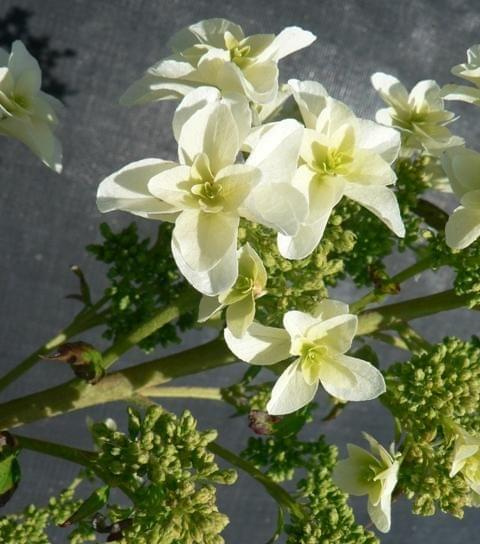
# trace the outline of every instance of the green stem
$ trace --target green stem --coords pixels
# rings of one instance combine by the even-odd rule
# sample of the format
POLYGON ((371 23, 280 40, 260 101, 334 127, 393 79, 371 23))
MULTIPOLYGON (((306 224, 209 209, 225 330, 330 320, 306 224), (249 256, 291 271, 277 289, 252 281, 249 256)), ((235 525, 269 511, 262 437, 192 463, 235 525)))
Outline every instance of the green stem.
POLYGON ((4 403, 0 405, 0 429, 7 429, 48 417, 52 417, 91 406, 121 400, 142 393, 143 389, 163 384, 175 378, 201 372, 210 369, 235 363, 236 359, 227 348, 222 339, 216 339, 206 344, 161 359, 157 359, 109 374, 95 385, 90 385, 79 379, 74 379, 66 383, 4 403))
MULTIPOLYGON (((388 283, 398 285, 430 268, 434 261, 433 257, 429 256, 418 261, 391 277, 388 283)), ((352 313, 358 313, 371 303, 378 302, 382 300, 391 293, 382 291, 381 288, 376 288, 349 306, 352 313)))
POLYGON ((279 505, 287 509, 301 521, 306 519, 305 514, 300 504, 295 501, 288 492, 255 467, 254 465, 221 446, 218 443, 214 442, 208 445, 208 449, 216 455, 222 458, 234 466, 246 472, 263 486, 268 493, 274 498, 279 505))
POLYGON ((142 395, 146 397, 155 398, 189 398, 215 400, 222 400, 221 389, 214 387, 192 387, 188 386, 180 387, 157 387, 153 386, 142 389, 142 395))
POLYGON ((47 354, 65 342, 72 337, 101 324, 105 321, 102 316, 95 313, 100 301, 96 305, 88 310, 77 315, 70 324, 59 333, 37 349, 12 369, 0 378, 0 392, 28 371, 39 361, 42 356, 47 354))
POLYGON ((179 317, 182 313, 195 307, 198 303, 199 295, 192 290, 188 290, 179 297, 175 303, 158 311, 154 316, 127 335, 116 342, 102 354, 103 365, 104 369, 107 369, 113 364, 126 352, 166 324, 179 317))

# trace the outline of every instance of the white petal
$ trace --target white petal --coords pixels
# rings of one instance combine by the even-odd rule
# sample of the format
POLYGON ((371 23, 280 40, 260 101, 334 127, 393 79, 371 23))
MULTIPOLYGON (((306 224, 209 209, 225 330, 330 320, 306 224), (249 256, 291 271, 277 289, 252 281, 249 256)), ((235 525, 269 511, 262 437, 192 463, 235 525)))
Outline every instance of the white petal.
POLYGON ((375 466, 376 462, 375 458, 367 451, 353 444, 347 444, 349 454, 349 458, 337 462, 332 473, 332 480, 340 489, 350 495, 359 496, 365 495, 369 492, 371 485, 365 481, 365 472, 371 465, 375 466))
POLYGON ((290 79, 287 84, 292 88, 294 98, 297 103, 306 127, 313 129, 315 128, 317 118, 320 113, 326 106, 326 98, 328 94, 324 87, 319 83, 315 81, 302 81, 294 79, 290 79))
POLYGON ((169 163, 169 167, 161 170, 153 175, 147 183, 149 193, 158 199, 163 200, 173 208, 178 209, 192 208, 196 209, 198 206, 197 202, 189 190, 191 186, 189 182, 191 173, 190 167, 176 164, 177 163, 169 163))
POLYGON ((395 108, 405 109, 408 108, 408 102, 409 96, 406 89, 396 77, 380 72, 376 72, 371 77, 371 81, 374 88, 385 102, 395 108))
POLYGON ((297 161, 303 134, 303 128, 298 122, 291 119, 287 119, 271 125, 270 129, 261 137, 248 158, 247 164, 258 167, 262 172, 263 180, 267 182, 276 183, 290 183, 293 177, 297 167, 297 161))
POLYGON ((185 261, 174 238, 172 236, 172 254, 179 269, 186 279, 195 289, 204 294, 210 296, 218 295, 223 292, 231 288, 235 282, 238 274, 238 267, 236 255, 236 242, 232 244, 223 257, 215 266, 208 270, 202 271, 193 270, 185 261))
POLYGON ((215 47, 225 47, 225 32, 229 32, 239 41, 244 38, 244 34, 240 26, 228 20, 220 18, 211 18, 196 23, 184 28, 175 34, 168 42, 168 46, 175 51, 179 52, 192 46, 198 43, 203 43, 211 45, 215 47))
POLYGON ((356 130, 356 145, 360 148, 367 149, 379 155, 390 164, 397 158, 400 149, 401 141, 400 134, 397 130, 382 126, 369 120, 362 119, 358 119, 356 130))
POLYGON ((318 388, 318 382, 310 385, 305 381, 300 365, 300 359, 288 366, 278 379, 273 387, 270 400, 267 405, 267 413, 274 415, 282 415, 291 413, 303 407, 312 401, 318 388))
POLYGON ((267 59, 277 61, 295 52, 308 46, 316 40, 316 36, 314 34, 299 27, 294 26, 283 29, 275 38, 271 45, 263 51, 259 57, 259 59, 265 60, 267 59))
POLYGON ((346 196, 359 203, 373 213, 389 227, 398 237, 405 237, 405 229, 398 204, 394 192, 387 187, 377 186, 364 186, 357 184, 347 184, 345 191, 346 196))
POLYGON ((208 156, 213 175, 224 167, 234 163, 240 147, 238 131, 234 118, 228 106, 220 103, 208 104, 193 115, 183 126, 179 140, 179 158, 185 164, 191 164, 197 154, 204 153, 208 156))
POLYGON ((464 249, 474 242, 480 235, 480 209, 472 209, 459 206, 449 218, 445 227, 446 241, 447 245, 454 249, 464 249))
MULTIPOLYGON (((266 61, 267 62, 256 63, 243 69, 241 72, 243 76, 241 79, 242 86, 247 97, 254 102, 262 104, 271 102, 277 94, 278 90, 278 68, 276 62, 266 61)), ((232 62, 224 67, 237 68, 232 62)))
POLYGON ((228 306, 226 313, 226 320, 228 328, 234 336, 239 337, 244 336, 246 331, 251 325, 255 316, 255 303, 252 293, 242 299, 228 306))
POLYGON ((290 338, 288 334, 284 329, 264 326, 254 321, 241 338, 236 337, 226 328, 224 334, 225 340, 229 348, 240 360, 257 365, 268 365, 276 363, 286 359, 290 357, 290 338))
POLYGON ((100 184, 97 191, 97 207, 103 213, 118 210, 126 211, 142 217, 147 217, 162 219, 161 215, 174 213, 176 209, 155 197, 148 191, 148 181, 158 173, 176 166, 175 163, 154 158, 137 161, 129 164, 104 179, 100 184))
POLYGON ((467 103, 476 104, 480 104, 480 89, 475 87, 462 85, 451 84, 443 87, 442 91, 442 95, 445 100, 455 100, 462 101, 467 103))
POLYGON ((371 364, 363 360, 338 353, 332 359, 323 362, 319 369, 320 381, 325 390, 333 396, 342 400, 359 401, 374 399, 385 392, 385 383, 382 374, 371 364))
POLYGON ((309 314, 304 312, 293 310, 285 313, 283 319, 283 325, 286 330, 292 339, 299 336, 305 336, 307 329, 314 325, 318 323, 318 320, 309 314))
POLYGON ((277 237, 277 243, 280 254, 287 259, 300 260, 310 255, 316 249, 322 238, 331 213, 329 213, 314 223, 300 225, 298 232, 293 236, 285 236, 280 232, 277 237))
POLYGON ((264 183, 262 182, 253 189, 250 196, 245 203, 245 217, 262 224, 286 235, 295 235, 301 224, 306 218, 308 207, 306 199, 299 191, 289 184, 285 183, 264 183))
POLYGON ((344 353, 350 349, 352 342, 357 330, 358 324, 358 317, 352 314, 345 313, 323 320, 316 318, 316 322, 306 330, 305 337, 313 341, 321 340, 322 344, 326 345, 330 348, 340 353, 344 353))
POLYGON ((433 80, 424 80, 417 83, 412 89, 409 96, 409 104, 417 111, 425 108, 426 104, 430 110, 443 110, 443 101, 441 97, 441 90, 437 83, 433 80))
POLYGON ((201 299, 198 311, 198 322, 204 322, 208 320, 212 317, 223 308, 223 305, 218 301, 218 297, 212 297, 203 295, 201 299))
POLYGON ((174 136, 177 141, 179 140, 181 130, 186 121, 191 118, 193 114, 200 110, 208 104, 212 104, 221 101, 221 94, 219 90, 213 87, 202 86, 193 90, 186 95, 177 107, 174 114, 172 125, 174 136))
POLYGON ((162 100, 179 99, 186 95, 202 83, 193 82, 186 80, 172 80, 160 77, 150 73, 146 73, 143 77, 131 84, 120 98, 119 103, 123 106, 129 106, 140 105, 162 100))
POLYGON ((349 312, 349 306, 343 302, 332 299, 324 299, 320 302, 319 302, 315 308, 314 316, 326 320, 339 315, 348 314, 349 312))
POLYGON ((207 213, 196 210, 184 210, 176 220, 172 238, 184 261, 192 270, 199 271, 210 270, 223 258, 233 244, 236 244, 239 218, 233 215, 220 213, 207 213))
POLYGON ((234 164, 224 168, 216 175, 215 182, 221 185, 223 189, 221 194, 224 202, 224 210, 236 212, 256 186, 260 180, 261 174, 257 168, 246 164, 234 164))

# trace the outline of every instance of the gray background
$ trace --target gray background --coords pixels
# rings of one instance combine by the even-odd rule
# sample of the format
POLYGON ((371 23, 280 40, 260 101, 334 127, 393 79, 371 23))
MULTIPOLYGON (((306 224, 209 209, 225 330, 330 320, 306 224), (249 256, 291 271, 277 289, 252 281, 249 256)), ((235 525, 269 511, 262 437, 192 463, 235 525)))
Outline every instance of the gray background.
MULTIPOLYGON (((165 41, 178 28, 207 17, 226 17, 241 24, 248 33, 280 31, 285 26, 298 24, 319 36, 314 45, 282 62, 282 77, 315 78, 322 82, 333 96, 346 101, 357 113, 370 118, 381 103, 369 85, 369 75, 378 69, 398 75, 409 87, 420 79, 435 78, 442 84, 451 81, 450 67, 464 60, 466 48, 480 40, 480 5, 474 0, 335 1, 319 0, 220 1, 90 0, 2 0, 0 4, 0 45, 5 46, 19 34, 30 39, 34 50, 48 70, 47 87, 67 104, 61 136, 64 146, 64 174, 56 176, 17 142, 1 139, 0 285, 1 293, 0 365, 2 374, 71 319, 77 308, 76 303, 63 298, 77 287, 68 267, 72 264, 81 264, 97 294, 104 288, 103 269, 84 253, 83 246, 99 239, 97 225, 105 219, 113 226, 125 224, 132 218, 114 214, 102 218, 95 208, 96 185, 102 178, 130 161, 148 157, 174 158, 175 150, 169 126, 174 103, 159 103, 138 109, 123 109, 116 104, 120 94, 144 69, 166 54, 165 41)), ((235 486, 220 491, 221 507, 232 519, 224 534, 227 542, 237 544, 263 544, 271 535, 276 512, 261 488, 244 475, 235 486)), ((479 511, 468 511, 463 522, 441 515, 429 519, 411 516, 407 501, 400 501, 393 506, 393 531, 382 539, 384 543, 462 543, 476 540, 479 511)), ((76 471, 76 466, 24 452, 21 458, 24 476, 19 490, 5 511, 17 510, 30 502, 41 503, 68 483, 76 471)), ((346 441, 361 442, 360 430, 366 430, 387 443, 391 438, 391 422, 376 401, 347 408, 341 417, 327 425, 315 422, 312 433, 324 432, 343 449, 346 441)), ((28 426, 28 434, 90 448, 85 422, 87 414, 98 420, 107 416, 123 419, 125 406, 120 404, 80 412, 28 426)), ((230 408, 205 401, 178 400, 163 403, 177 412, 188 406, 199 419, 202 427, 218 427, 221 443, 239 450, 250 434, 244 419, 229 419, 230 408)), ((436 340, 449 333, 465 337, 478 332, 479 318, 458 310, 417 324, 429 339, 436 340)), ((67 369, 42 363, 3 395, 3 400, 62 382, 70 376, 67 369)), ((456 132, 466 137, 470 146, 476 147, 480 129, 478 109, 455 106, 457 112, 466 114, 456 125, 456 132)), ((240 365, 185 380, 181 383, 229 385, 246 369, 240 365)), ((428 274, 419 282, 412 282, 413 292, 422 293, 445 289, 451 279, 448 273, 428 274)), ((347 301, 359 296, 347 284, 340 289, 340 296, 347 301)), ((392 271, 406 266, 408 255, 391 260, 392 271)), ((400 357, 395 351, 381 350, 385 365, 400 357)), ((202 340, 202 333, 190 333, 182 348, 202 340)), ((145 360, 140 352, 131 353, 121 364, 145 360)), ((365 502, 359 501, 358 518, 365 519, 365 502)), ((55 542, 66 542, 64 533, 57 533, 55 542)), ((145 221, 141 228, 148 233, 153 226, 145 221)), ((84 338, 106 344, 93 335, 84 338)))

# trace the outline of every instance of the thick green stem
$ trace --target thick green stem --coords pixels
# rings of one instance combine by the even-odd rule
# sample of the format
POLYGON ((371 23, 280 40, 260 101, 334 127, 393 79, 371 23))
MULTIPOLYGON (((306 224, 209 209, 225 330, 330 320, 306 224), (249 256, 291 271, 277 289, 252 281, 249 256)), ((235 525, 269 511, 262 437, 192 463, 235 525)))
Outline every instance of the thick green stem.
POLYGON ((180 387, 157 387, 153 386, 142 389, 142 394, 144 397, 157 398, 188 398, 199 399, 218 400, 222 400, 222 397, 220 388, 212 387, 192 387, 188 386, 180 387))
POLYGON ((305 520, 305 514, 300 504, 295 501, 285 489, 275 483, 252 464, 214 442, 209 444, 208 448, 211 452, 227 461, 234 466, 246 472, 261 484, 265 489, 276 501, 279 505, 287 509, 300 520, 305 520))
POLYGON ((222 339, 217 339, 201 346, 173 355, 161 359, 157 359, 109 374, 94 386, 76 378, 68 382, 0 405, 0 429, 7 429, 48 417, 52 417, 91 406, 125 399, 142 392, 144 388, 158 386, 178 377, 197 373, 210 369, 234 363, 236 359, 227 348, 222 339))

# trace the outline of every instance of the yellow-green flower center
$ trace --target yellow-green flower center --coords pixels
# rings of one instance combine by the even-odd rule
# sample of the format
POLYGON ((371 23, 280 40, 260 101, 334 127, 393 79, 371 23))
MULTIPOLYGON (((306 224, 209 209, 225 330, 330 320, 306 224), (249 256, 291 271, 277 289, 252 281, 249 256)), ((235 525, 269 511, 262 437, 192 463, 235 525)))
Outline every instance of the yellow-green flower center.
POLYGON ((227 31, 224 36, 225 44, 226 48, 230 54, 230 60, 236 64, 240 67, 244 66, 247 61, 251 51, 251 46, 244 44, 243 46, 241 41, 239 42, 231 33, 227 31))
POLYGON ((239 275, 235 284, 232 290, 239 294, 247 295, 254 287, 254 282, 253 278, 243 275, 239 275))
POLYGON ((324 148, 321 153, 316 154, 314 162, 311 165, 312 169, 320 176, 335 176, 344 174, 348 165, 353 161, 352 157, 346 153, 337 149, 328 148, 324 148))
POLYGON ((221 199, 223 188, 221 185, 216 183, 212 181, 204 181, 196 184, 191 187, 191 193, 205 206, 210 208, 219 206, 221 203, 221 199))
POLYGON ((478 453, 467 459, 466 463, 462 470, 466 477, 468 479, 479 484, 480 480, 480 453, 478 453))

